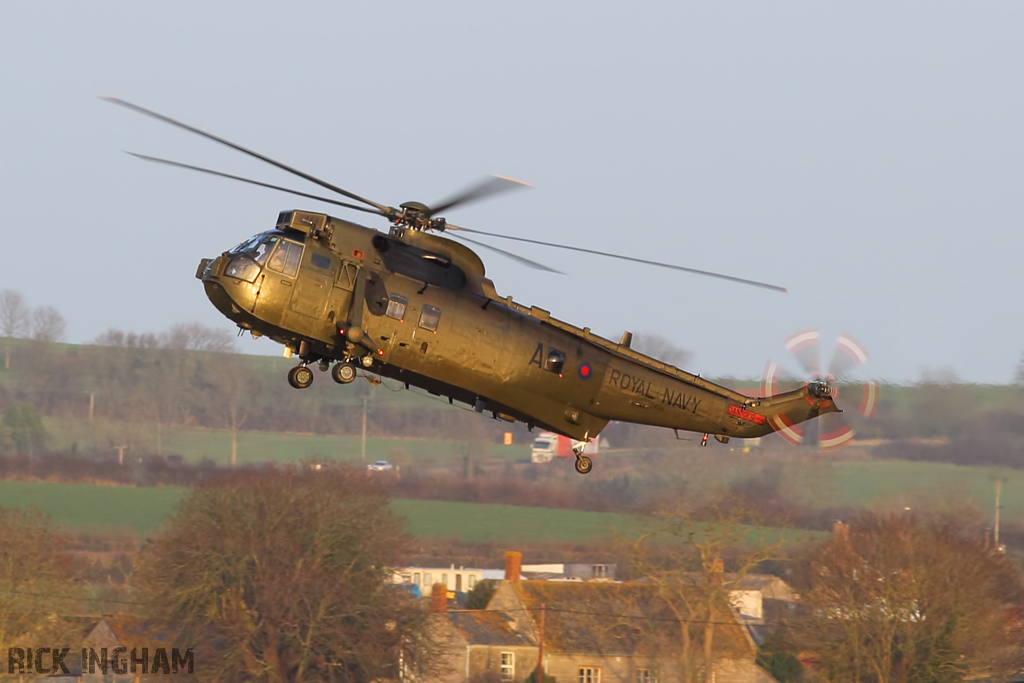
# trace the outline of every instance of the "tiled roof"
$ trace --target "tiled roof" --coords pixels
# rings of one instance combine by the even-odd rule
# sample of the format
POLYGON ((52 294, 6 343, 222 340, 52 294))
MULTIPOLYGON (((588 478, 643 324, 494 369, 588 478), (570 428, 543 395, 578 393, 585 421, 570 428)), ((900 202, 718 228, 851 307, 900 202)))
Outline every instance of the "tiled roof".
POLYGON ((471 645, 522 645, 527 646, 535 644, 525 635, 515 630, 515 621, 513 617, 504 612, 480 610, 448 611, 447 616, 455 630, 471 645))
MULTIPOLYGON (((581 653, 597 651, 627 654, 657 654, 659 649, 675 646, 679 641, 679 626, 668 606, 658 596, 656 587, 650 584, 622 583, 521 581, 506 583, 515 593, 529 614, 533 624, 537 623, 542 604, 545 610, 545 646, 555 651, 581 653)), ((716 651, 729 655, 748 656, 752 643, 733 610, 722 609, 714 611, 715 635, 716 651)))

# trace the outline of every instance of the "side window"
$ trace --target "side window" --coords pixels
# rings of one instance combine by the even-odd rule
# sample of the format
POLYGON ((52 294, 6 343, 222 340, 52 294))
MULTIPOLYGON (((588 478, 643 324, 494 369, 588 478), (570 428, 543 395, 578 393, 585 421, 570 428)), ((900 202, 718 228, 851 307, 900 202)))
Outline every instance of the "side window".
POLYGON ((550 347, 544 361, 543 369, 557 374, 561 375, 565 361, 565 353, 550 347))
POLYGON ((389 317, 403 322, 407 305, 407 299, 402 296, 394 294, 390 294, 386 314, 389 317))
POLYGON ((268 267, 289 276, 293 276, 296 274, 303 249, 303 245, 285 240, 281 240, 277 248, 269 260, 268 267))
POLYGON ((310 261, 313 266, 326 270, 331 270, 332 266, 332 261, 330 257, 326 255, 318 253, 313 253, 311 257, 310 261))
POLYGON ((419 326, 424 329, 431 331, 436 332, 441 314, 441 309, 424 304, 419 321, 419 326))

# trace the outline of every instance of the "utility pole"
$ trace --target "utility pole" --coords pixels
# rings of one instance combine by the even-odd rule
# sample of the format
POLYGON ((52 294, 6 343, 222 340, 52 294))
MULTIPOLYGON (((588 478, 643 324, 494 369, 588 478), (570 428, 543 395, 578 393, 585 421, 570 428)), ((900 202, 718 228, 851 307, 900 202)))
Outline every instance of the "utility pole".
POLYGON ((538 660, 536 672, 536 683, 543 683, 543 666, 544 648, 545 626, 545 604, 542 602, 540 609, 539 629, 538 648, 538 660))
POLYGON ((995 485, 995 499, 993 539, 996 550, 1000 550, 999 533, 1001 502, 1001 489, 1006 477, 994 477, 995 485))
POLYGON ((118 451, 119 456, 119 466, 123 466, 123 461, 124 451, 129 447, 126 445, 122 445, 120 446, 115 446, 114 449, 118 451))
POLYGON ((94 411, 94 404, 95 392, 90 391, 88 392, 89 396, 89 404, 88 419, 89 423, 93 423, 94 411))
POLYGON ((367 412, 367 405, 368 395, 364 394, 363 399, 362 424, 361 451, 361 457, 364 465, 366 462, 366 434, 367 412))

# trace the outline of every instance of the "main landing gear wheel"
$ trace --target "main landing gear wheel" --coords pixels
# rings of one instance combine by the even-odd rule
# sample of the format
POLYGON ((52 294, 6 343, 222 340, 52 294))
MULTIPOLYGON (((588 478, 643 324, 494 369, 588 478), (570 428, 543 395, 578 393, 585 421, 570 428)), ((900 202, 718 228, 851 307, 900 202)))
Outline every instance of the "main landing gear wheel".
POLYGON ((300 389, 308 388, 313 382, 314 376, 312 371, 306 365, 300 365, 288 371, 288 382, 293 388, 300 389))
POLYGON ((581 474, 586 474, 590 473, 593 467, 593 461, 587 456, 583 455, 579 455, 576 459, 575 467, 577 472, 581 474))
POLYGON ((334 381, 340 384, 348 384, 355 380, 357 376, 357 372, 355 366, 349 363, 343 362, 338 362, 331 369, 331 376, 334 381))

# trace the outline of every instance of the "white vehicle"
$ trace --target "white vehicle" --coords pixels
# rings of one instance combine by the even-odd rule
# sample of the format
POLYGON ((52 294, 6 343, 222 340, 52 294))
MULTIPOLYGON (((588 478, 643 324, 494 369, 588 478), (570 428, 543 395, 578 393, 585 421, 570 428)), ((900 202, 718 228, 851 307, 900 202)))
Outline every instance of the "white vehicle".
POLYGON ((399 468, 393 465, 389 462, 384 460, 379 460, 366 466, 369 471, 395 471, 399 468))
MULTIPOLYGON (((550 463, 555 457, 564 458, 570 458, 575 457, 572 450, 573 439, 550 432, 540 432, 534 442, 531 449, 531 462, 537 464, 550 463)), ((597 439, 587 443, 582 453, 591 457, 597 455, 599 451, 599 443, 597 439)))

